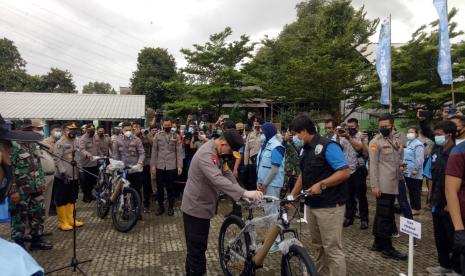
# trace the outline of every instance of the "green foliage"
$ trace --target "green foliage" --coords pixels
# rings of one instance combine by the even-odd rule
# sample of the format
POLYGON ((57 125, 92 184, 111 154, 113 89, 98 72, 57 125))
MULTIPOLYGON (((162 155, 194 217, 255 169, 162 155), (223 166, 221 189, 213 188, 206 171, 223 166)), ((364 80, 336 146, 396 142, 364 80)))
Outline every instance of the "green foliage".
POLYGON ((133 94, 146 95, 146 100, 147 106, 155 109, 159 108, 164 104, 170 101, 169 94, 167 90, 164 87, 163 83, 173 81, 176 77, 176 64, 173 56, 168 53, 167 49, 157 48, 143 48, 138 56, 137 70, 133 74, 131 81, 131 86, 133 94))
POLYGON ((41 77, 40 90, 35 90, 38 91, 44 92, 65 93, 77 93, 75 85, 72 78, 72 74, 69 71, 56 68, 51 68, 51 70, 45 75, 41 77))
POLYGON ((300 102, 311 103, 313 108, 328 112, 337 118, 350 115, 340 113, 339 101, 346 99, 352 99, 349 107, 354 110, 368 97, 358 98, 359 92, 374 69, 360 52, 364 53, 369 37, 375 33, 378 20, 371 21, 367 19, 364 9, 357 10, 352 7, 350 0, 308 0, 297 5, 297 21, 287 25, 276 39, 265 38, 262 42, 263 46, 258 52, 253 61, 245 67, 246 71, 251 77, 251 81, 263 88, 266 92, 266 96, 274 99, 278 98, 287 103, 300 102))
POLYGON ((188 65, 180 70, 183 75, 183 80, 168 84, 175 103, 165 105, 169 112, 173 113, 190 108, 193 112, 198 103, 202 103, 207 108, 214 108, 216 115, 222 114, 223 105, 228 102, 239 102, 252 94, 242 89, 244 85, 245 75, 238 69, 246 58, 251 58, 255 43, 250 43, 249 36, 243 35, 237 41, 227 42, 228 37, 232 34, 232 29, 228 27, 222 32, 211 35, 209 41, 202 45, 194 44, 192 49, 182 49, 181 51, 184 55, 188 65))
POLYGON ((101 82, 89 82, 89 83, 83 86, 82 93, 85 94, 116 94, 116 92, 111 86, 109 83, 101 82))

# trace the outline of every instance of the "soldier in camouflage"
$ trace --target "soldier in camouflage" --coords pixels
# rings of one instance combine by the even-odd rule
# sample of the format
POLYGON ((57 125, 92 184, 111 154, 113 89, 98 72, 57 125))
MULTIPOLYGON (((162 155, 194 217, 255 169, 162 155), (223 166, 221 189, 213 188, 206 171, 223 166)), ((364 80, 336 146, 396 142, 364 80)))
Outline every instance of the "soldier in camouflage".
POLYGON ((30 233, 32 237, 31 246, 31 250, 48 250, 52 249, 52 245, 42 240, 40 233, 43 228, 45 214, 43 193, 46 189, 44 172, 42 169, 40 161, 40 155, 36 145, 31 143, 19 142, 13 142, 12 164, 14 168, 14 172, 15 182, 10 193, 10 210, 12 218, 12 229, 11 236, 14 241, 21 246, 25 248, 24 240, 26 229, 26 223, 29 223, 30 233))
POLYGON ((281 198, 285 198, 286 194, 292 191, 294 184, 301 172, 300 167, 300 151, 303 145, 296 145, 293 141, 293 135, 287 130, 283 144, 285 148, 286 156, 284 168, 285 170, 284 182, 283 187, 280 194, 281 198))

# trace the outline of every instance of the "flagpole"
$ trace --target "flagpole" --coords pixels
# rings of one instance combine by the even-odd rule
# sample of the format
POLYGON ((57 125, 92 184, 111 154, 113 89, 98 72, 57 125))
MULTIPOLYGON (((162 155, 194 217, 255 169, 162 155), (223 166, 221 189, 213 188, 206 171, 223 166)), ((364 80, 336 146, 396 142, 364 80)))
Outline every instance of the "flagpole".
MULTIPOLYGON (((453 71, 451 67, 451 69, 452 74, 451 89, 452 103, 455 107, 455 95, 454 86, 453 81, 454 83, 453 75, 453 71)), ((446 11, 448 22, 449 24, 448 9, 448 0, 445 1, 446 5, 446 11)), ((451 66, 452 66, 452 60, 451 62, 451 66)), ((449 39, 450 41, 450 38, 449 39)))
POLYGON ((390 64, 390 92, 389 101, 390 99, 389 108, 389 113, 392 113, 392 29, 391 14, 389 14, 389 28, 390 42, 389 49, 391 53, 390 64))

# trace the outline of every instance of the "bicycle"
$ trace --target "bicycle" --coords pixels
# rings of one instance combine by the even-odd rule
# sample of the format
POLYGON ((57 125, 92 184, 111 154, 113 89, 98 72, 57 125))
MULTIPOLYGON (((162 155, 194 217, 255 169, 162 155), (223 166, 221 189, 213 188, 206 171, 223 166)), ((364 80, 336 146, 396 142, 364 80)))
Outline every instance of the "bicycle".
POLYGON ((95 187, 97 207, 97 214, 100 219, 105 219, 111 207, 112 224, 117 231, 124 232, 130 231, 137 223, 141 210, 141 200, 140 196, 136 190, 130 187, 130 183, 126 178, 127 174, 133 172, 140 172, 136 169, 131 167, 125 167, 123 162, 103 157, 96 157, 100 164, 99 168, 97 185, 95 187))
POLYGON ((219 242, 219 249, 220 263, 224 274, 228 276, 237 275, 255 275, 257 269, 262 268, 265 259, 271 247, 278 236, 282 239, 279 246, 282 253, 281 262, 281 275, 317 275, 316 268, 311 258, 299 240, 297 230, 290 228, 290 220, 288 220, 288 204, 293 204, 300 201, 300 199, 309 195, 306 193, 302 193, 292 200, 285 199, 281 200, 275 197, 265 196, 263 201, 257 203, 240 200, 239 204, 249 211, 247 219, 244 224, 243 219, 237 216, 232 215, 225 219, 220 229, 219 242), (253 209, 264 206, 264 204, 274 204, 279 205, 278 213, 272 214, 266 216, 253 218, 253 209), (254 227, 269 227, 265 240, 262 245, 257 245, 257 235, 254 227), (227 231, 234 228, 239 228, 239 233, 226 238, 227 231), (287 233, 293 234, 293 238, 286 238, 287 233))

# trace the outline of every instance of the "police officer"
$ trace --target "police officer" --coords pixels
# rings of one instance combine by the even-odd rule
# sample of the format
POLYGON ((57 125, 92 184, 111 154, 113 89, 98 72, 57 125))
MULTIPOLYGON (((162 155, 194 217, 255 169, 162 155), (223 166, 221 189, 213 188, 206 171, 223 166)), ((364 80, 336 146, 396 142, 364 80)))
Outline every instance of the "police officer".
POLYGON ((339 144, 319 135, 314 124, 307 114, 301 114, 294 119, 290 127, 301 144, 304 144, 301 160, 301 173, 290 196, 293 197, 300 193, 302 189, 313 195, 304 202, 309 207, 310 227, 310 234, 312 243, 316 248, 316 265, 319 275, 346 275, 346 265, 342 242, 342 231, 345 208, 345 203, 347 199, 347 185, 345 181, 350 177, 350 171, 339 144))
MULTIPOLYGON (((13 143, 13 149, 11 158, 14 169, 14 175, 15 181, 10 192, 10 203, 9 208, 12 219, 11 238, 19 245, 25 248, 24 242, 26 227, 29 223, 30 233, 32 237, 30 250, 48 250, 52 249, 52 245, 42 240, 40 235, 43 230, 45 217, 44 200, 43 194, 46 190, 45 175, 40 160, 40 154, 36 145, 30 142, 19 141, 13 143)), ((31 128, 33 124, 29 121, 24 122, 23 129, 31 128)), ((43 135, 37 135, 40 139, 36 140, 42 140, 43 135)))
POLYGON ((187 246, 186 271, 187 275, 204 275, 206 272, 206 261, 205 252, 207 248, 210 220, 214 215, 218 198, 218 191, 222 191, 232 197, 236 201, 243 197, 253 200, 260 200, 264 195, 258 191, 247 191, 240 187, 230 170, 224 172, 223 159, 231 158, 232 151, 238 151, 243 144, 242 137, 238 134, 237 130, 232 129, 224 132, 223 136, 207 142, 198 150, 194 156, 189 169, 188 178, 183 196, 181 208, 183 215, 186 242, 187 246))
POLYGON ((53 151, 55 147, 56 142, 62 137, 62 129, 61 125, 55 124, 50 127, 50 136, 44 139, 43 142, 45 144, 49 146, 51 151, 53 151))
POLYGON ((255 119, 253 123, 253 131, 249 133, 246 139, 244 153, 244 163, 247 176, 246 179, 246 183, 244 183, 246 190, 255 190, 257 181, 256 166, 256 162, 257 158, 261 145, 260 132, 261 128, 261 124, 259 120, 255 119))
POLYGON ((82 190, 84 195, 83 200, 84 202, 88 203, 95 199, 92 193, 93 188, 96 184, 97 179, 93 175, 98 175, 98 167, 97 160, 94 160, 93 157, 103 155, 100 151, 100 148, 95 138, 95 127, 92 123, 88 123, 85 128, 85 133, 79 140, 79 149, 81 158, 80 159, 80 164, 84 170, 82 174, 82 184, 81 182, 82 190))
POLYGON ((99 126, 97 129, 97 134, 94 138, 94 140, 97 145, 99 149, 99 151, 102 156, 109 157, 110 155, 111 143, 111 139, 108 134, 105 133, 105 129, 103 127, 99 126))
MULTIPOLYGON (((54 158, 57 169, 57 175, 55 181, 54 197, 57 211, 58 221, 58 227, 60 230, 67 231, 72 229, 74 223, 73 212, 75 203, 78 197, 78 188, 79 169, 74 167, 69 163, 76 159, 78 146, 76 139, 78 131, 78 128, 74 122, 70 122, 64 125, 64 132, 62 137, 56 144, 54 154, 56 155, 54 158)), ((83 222, 76 220, 75 226, 79 227, 83 225, 83 222)))
MULTIPOLYGON (((145 153, 143 145, 141 141, 138 137, 133 134, 132 124, 129 122, 122 122, 122 129, 123 135, 119 135, 116 139, 112 146, 112 151, 114 159, 123 161, 126 167, 137 167, 138 172, 133 172, 127 175, 127 179, 130 183, 131 187, 135 189, 139 194, 142 199, 141 189, 142 185, 142 177, 143 165, 145 157, 145 153)), ((138 218, 141 219, 141 216, 138 218)))
POLYGON ((177 176, 181 175, 183 166, 183 155, 182 140, 179 134, 177 134, 175 129, 172 129, 172 123, 170 119, 165 119, 163 122, 163 131, 157 133, 154 138, 152 148, 151 159, 152 175, 155 176, 157 183, 157 197, 159 208, 156 213, 157 217, 161 215, 165 212, 164 203, 164 192, 166 188, 168 198, 168 216, 174 216, 175 187, 175 183, 177 176))
POLYGON ((379 129, 380 135, 375 136, 369 145, 369 179, 373 194, 376 196, 376 210, 373 228, 374 242, 372 250, 382 252, 383 257, 398 260, 407 260, 407 255, 401 253, 392 246, 392 235, 395 228, 394 203, 396 195, 399 193, 399 181, 402 177, 403 147, 401 136, 393 130, 394 124, 394 119, 391 114, 384 114, 379 117, 379 129))
POLYGON ((150 198, 152 194, 150 162, 152 149, 153 138, 151 139, 149 135, 148 131, 142 132, 140 123, 134 122, 132 126, 134 133, 141 141, 144 147, 145 157, 143 165, 142 181, 143 195, 144 213, 150 213, 150 198))

